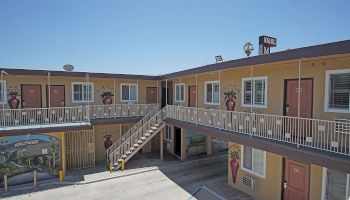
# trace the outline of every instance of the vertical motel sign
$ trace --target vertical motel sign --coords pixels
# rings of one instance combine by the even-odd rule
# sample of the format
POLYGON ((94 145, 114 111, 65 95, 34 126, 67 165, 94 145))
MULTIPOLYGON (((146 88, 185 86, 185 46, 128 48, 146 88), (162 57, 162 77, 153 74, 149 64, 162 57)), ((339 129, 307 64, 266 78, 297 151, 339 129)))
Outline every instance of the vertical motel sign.
POLYGON ((269 54, 270 53, 270 49, 271 47, 275 47, 277 44, 277 39, 272 37, 263 35, 259 37, 259 55, 269 54))

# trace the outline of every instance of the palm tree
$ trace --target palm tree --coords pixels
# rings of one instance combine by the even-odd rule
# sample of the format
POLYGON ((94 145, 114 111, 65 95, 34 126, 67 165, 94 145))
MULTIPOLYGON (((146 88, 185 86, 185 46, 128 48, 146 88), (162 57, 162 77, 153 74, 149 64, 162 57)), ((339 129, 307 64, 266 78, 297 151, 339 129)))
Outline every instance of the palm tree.
POLYGON ((251 42, 246 42, 243 47, 243 49, 245 53, 247 56, 248 58, 250 56, 253 50, 254 50, 253 45, 251 42))

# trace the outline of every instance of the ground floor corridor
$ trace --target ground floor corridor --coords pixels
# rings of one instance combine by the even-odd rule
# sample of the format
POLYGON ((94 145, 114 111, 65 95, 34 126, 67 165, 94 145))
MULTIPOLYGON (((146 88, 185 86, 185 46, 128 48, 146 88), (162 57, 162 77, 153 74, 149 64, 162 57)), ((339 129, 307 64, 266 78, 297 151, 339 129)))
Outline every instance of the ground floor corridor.
POLYGON ((6 195, 3 192, 0 196, 10 200, 25 199, 68 199, 66 200, 75 199, 132 199, 177 199, 199 199, 203 200, 216 199, 252 199, 249 195, 234 189, 227 185, 227 154, 223 153, 218 155, 199 157, 184 161, 178 159, 170 154, 166 154, 163 161, 159 160, 159 154, 154 152, 146 154, 140 154, 128 162, 126 171, 119 171, 111 173, 100 168, 81 170, 69 173, 65 182, 73 183, 65 185, 57 183, 48 184, 40 183, 38 189, 34 189, 30 187, 26 189, 12 188, 6 195))

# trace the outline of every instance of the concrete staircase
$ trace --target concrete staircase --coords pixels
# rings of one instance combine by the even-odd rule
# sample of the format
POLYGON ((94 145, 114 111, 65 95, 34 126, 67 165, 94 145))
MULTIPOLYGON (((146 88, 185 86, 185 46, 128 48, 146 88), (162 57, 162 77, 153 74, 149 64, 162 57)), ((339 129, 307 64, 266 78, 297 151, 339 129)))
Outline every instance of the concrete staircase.
POLYGON ((155 109, 150 112, 141 120, 136 124, 126 133, 117 141, 109 148, 106 150, 107 158, 107 164, 111 170, 117 170, 121 168, 122 162, 126 163, 135 154, 143 147, 165 126, 165 122, 163 121, 166 117, 166 112, 165 108, 159 111, 159 109, 155 109))

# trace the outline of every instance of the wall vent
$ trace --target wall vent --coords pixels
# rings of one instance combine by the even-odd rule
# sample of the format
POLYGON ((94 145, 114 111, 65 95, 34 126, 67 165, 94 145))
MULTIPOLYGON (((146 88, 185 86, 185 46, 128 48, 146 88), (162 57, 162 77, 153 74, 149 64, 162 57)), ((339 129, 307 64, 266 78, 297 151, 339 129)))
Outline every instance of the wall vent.
POLYGON ((247 176, 243 176, 243 185, 244 185, 252 189, 255 189, 257 185, 257 181, 256 180, 252 178, 247 176))

